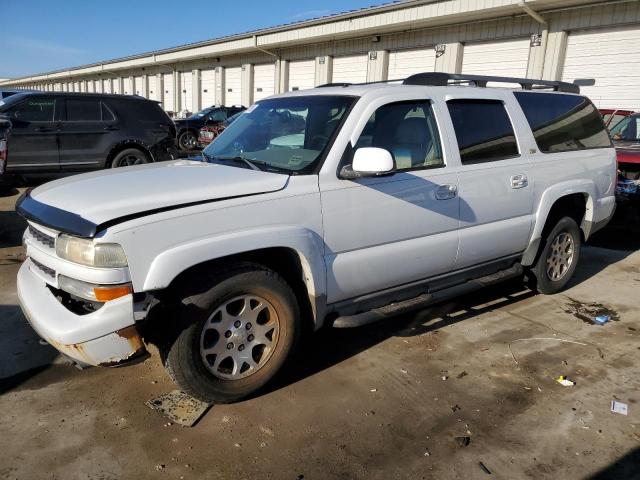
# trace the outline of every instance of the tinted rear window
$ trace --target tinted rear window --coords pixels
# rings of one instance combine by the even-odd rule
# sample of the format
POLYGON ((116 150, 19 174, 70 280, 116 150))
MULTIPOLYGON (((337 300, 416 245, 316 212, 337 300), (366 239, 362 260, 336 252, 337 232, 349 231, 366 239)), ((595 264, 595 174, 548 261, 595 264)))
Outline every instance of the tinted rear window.
POLYGON ((105 101, 108 107, 116 112, 120 118, 124 118, 128 121, 154 122, 163 121, 167 121, 167 117, 163 110, 155 102, 140 100, 131 100, 109 99, 105 101))
POLYGON ((519 155, 515 134, 504 105, 501 101, 492 100, 458 99, 447 102, 459 147, 462 164, 480 163, 514 157, 519 155))
POLYGON ((70 98, 66 100, 66 115, 67 121, 99 121, 102 119, 100 102, 96 99, 70 98))
POLYGON ((523 110, 533 133, 539 149, 547 153, 611 147, 611 142, 600 113, 594 106, 588 98, 580 96, 547 93, 513 92, 523 110))

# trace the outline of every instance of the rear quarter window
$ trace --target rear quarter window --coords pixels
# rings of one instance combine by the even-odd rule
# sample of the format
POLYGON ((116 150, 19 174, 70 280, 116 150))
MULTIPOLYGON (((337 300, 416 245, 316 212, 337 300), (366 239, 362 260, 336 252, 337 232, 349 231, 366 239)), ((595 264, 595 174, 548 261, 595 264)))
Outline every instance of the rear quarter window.
POLYGON ((166 114, 159 105, 154 102, 141 100, 133 100, 109 99, 106 103, 108 107, 116 112, 120 118, 123 118, 127 121, 152 122, 167 122, 168 118, 166 114))
POLYGON ((608 148, 612 146, 609 136, 602 118, 599 112, 588 98, 576 95, 567 95, 550 93, 513 92, 523 111, 531 128, 540 151, 548 153, 583 150, 597 148, 608 148))

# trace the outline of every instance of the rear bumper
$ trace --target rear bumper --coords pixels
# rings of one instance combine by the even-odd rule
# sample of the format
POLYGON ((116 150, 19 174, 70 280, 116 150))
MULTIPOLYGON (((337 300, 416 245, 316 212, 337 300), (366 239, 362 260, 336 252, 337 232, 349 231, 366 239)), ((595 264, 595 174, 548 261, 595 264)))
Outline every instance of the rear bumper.
POLYGON ((81 363, 96 366, 116 366, 130 362, 147 353, 144 344, 135 326, 132 295, 107 302, 97 311, 84 315, 75 314, 59 302, 47 285, 32 269, 33 264, 29 257, 20 268, 17 279, 17 288, 20 305, 29 323, 40 336, 63 354, 81 363))

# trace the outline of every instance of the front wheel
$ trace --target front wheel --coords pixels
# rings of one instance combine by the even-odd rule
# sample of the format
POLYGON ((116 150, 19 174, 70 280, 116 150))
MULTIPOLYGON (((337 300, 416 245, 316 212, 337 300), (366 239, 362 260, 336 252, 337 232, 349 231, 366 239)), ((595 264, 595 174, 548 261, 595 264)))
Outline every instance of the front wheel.
POLYGON ((185 131, 179 135, 178 140, 178 144, 181 150, 186 151, 194 150, 197 146, 197 136, 194 132, 190 131, 185 131))
POLYGON ((293 351, 299 336, 299 309, 294 293, 284 280, 275 272, 255 264, 243 264, 229 269, 223 274, 198 281, 198 294, 185 296, 182 301, 181 331, 169 349, 165 361, 165 367, 174 381, 187 393, 206 402, 225 403, 236 401, 257 391, 276 375, 293 351))
POLYGON ((579 259, 581 248, 581 237, 579 228, 575 220, 569 217, 563 217, 556 224, 549 234, 543 240, 544 244, 536 262, 531 269, 535 282, 534 288, 544 294, 554 294, 564 289, 574 273, 579 259))

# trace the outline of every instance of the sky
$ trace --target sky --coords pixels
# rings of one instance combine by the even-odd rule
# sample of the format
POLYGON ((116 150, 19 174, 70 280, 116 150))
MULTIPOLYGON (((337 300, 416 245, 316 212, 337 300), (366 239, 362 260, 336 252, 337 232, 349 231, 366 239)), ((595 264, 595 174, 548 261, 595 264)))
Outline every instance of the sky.
POLYGON ((248 31, 389 2, 389 0, 249 0, 218 1, 114 0, 0 0, 0 78, 17 77, 91 63, 248 31))

